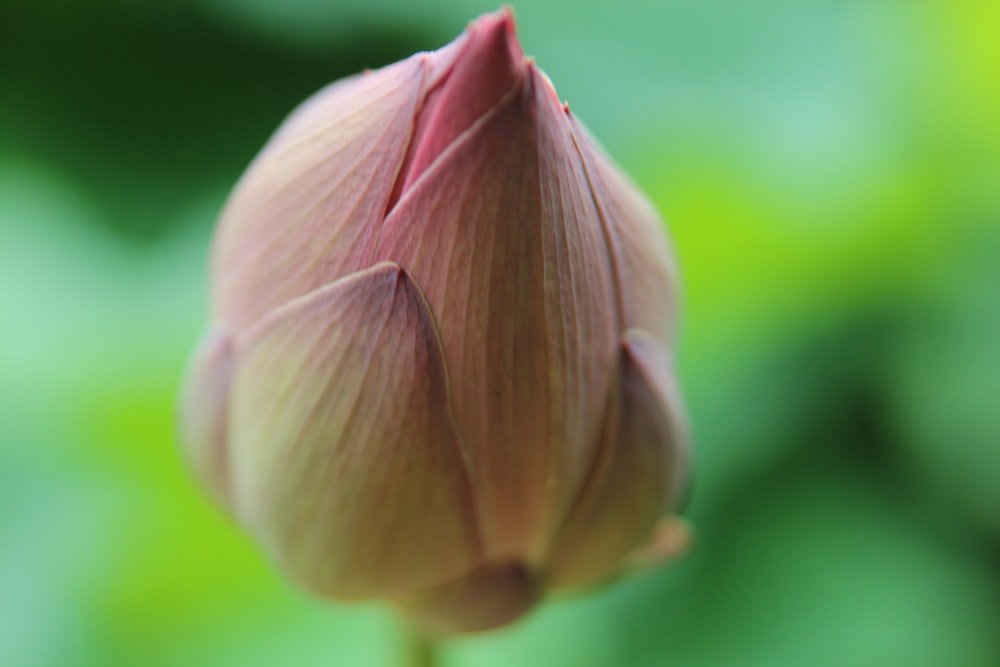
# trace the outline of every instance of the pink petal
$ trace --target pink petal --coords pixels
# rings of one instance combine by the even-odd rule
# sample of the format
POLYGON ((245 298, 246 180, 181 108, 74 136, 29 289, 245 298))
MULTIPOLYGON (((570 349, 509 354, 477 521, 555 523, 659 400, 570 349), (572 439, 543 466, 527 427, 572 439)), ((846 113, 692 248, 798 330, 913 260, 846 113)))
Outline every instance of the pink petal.
POLYGON ((514 33, 513 17, 508 9, 492 14, 485 15, 471 25, 453 69, 439 87, 431 91, 421 110, 411 148, 413 161, 408 163, 403 190, 411 186, 440 153, 477 120, 500 103, 506 94, 523 79, 525 72, 524 57, 514 33))
POLYGON ((614 294, 606 240, 564 113, 533 65, 524 81, 495 108, 455 141, 403 196, 384 224, 376 258, 397 260, 420 282, 440 326, 456 415, 464 436, 474 484, 481 506, 488 555, 495 560, 542 560, 552 528, 561 522, 591 466, 598 444, 602 414, 613 375, 617 338, 614 294))
POLYGON ((321 288, 273 312, 239 338, 233 384, 230 437, 233 483, 238 513, 292 577, 315 592, 341 599, 398 595, 454 580, 478 566, 479 551, 469 479, 448 408, 447 386, 435 327, 418 287, 396 264, 383 263, 321 288))
POLYGON ((650 202, 606 154, 582 125, 572 117, 574 137, 584 160, 589 180, 607 230, 616 273, 624 329, 634 328, 645 329, 665 343, 671 344, 674 340, 679 282, 676 264, 666 238, 663 221, 650 202))
POLYGON ((666 351, 649 332, 630 330, 623 339, 618 397, 609 403, 605 425, 604 447, 598 464, 560 534, 551 558, 548 581, 553 588, 575 587, 595 583, 615 573, 624 557, 641 545, 649 542, 661 513, 675 503, 682 493, 688 470, 688 454, 679 399, 666 351))
POLYGON ((228 330, 241 331, 272 308, 368 265, 369 256, 360 250, 365 236, 377 229, 388 206, 391 190, 399 172, 428 72, 451 56, 444 54, 420 54, 386 68, 340 81, 317 93, 288 118, 241 179, 222 214, 214 250, 213 300, 217 318, 228 330))

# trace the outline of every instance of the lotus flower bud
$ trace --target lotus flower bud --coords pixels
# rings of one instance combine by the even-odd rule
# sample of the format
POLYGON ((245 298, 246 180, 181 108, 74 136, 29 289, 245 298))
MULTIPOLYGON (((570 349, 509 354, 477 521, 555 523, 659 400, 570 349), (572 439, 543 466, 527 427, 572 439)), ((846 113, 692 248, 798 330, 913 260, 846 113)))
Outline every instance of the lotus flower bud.
POLYGON ((222 213, 214 245, 210 328, 191 365, 181 407, 186 454, 209 488, 291 578, 312 592, 337 600, 388 599, 431 629, 445 634, 495 627, 523 615, 545 592, 593 585, 617 573, 628 558, 656 540, 658 519, 675 509, 687 477, 688 459, 671 359, 677 280, 658 215, 558 99, 547 77, 521 52, 508 10, 477 19, 455 43, 334 84, 307 101, 287 119, 242 177, 222 213))

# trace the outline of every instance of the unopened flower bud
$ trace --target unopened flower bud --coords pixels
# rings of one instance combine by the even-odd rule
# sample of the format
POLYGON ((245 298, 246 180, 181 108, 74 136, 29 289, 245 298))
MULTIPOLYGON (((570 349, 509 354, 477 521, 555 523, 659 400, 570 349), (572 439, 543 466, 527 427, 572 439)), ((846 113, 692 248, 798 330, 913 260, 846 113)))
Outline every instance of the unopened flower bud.
POLYGON ((615 574, 632 555, 664 540, 655 530, 660 517, 674 509, 686 484, 688 457, 672 363, 676 273, 656 212, 567 110, 544 75, 520 50, 509 11, 479 18, 450 46, 333 84, 306 102, 282 125, 236 186, 219 222, 212 263, 212 317, 209 332, 194 358, 182 404, 183 437, 192 463, 213 492, 290 577, 310 591, 339 600, 386 598, 441 634, 489 628, 520 617, 547 591, 589 586, 615 574))

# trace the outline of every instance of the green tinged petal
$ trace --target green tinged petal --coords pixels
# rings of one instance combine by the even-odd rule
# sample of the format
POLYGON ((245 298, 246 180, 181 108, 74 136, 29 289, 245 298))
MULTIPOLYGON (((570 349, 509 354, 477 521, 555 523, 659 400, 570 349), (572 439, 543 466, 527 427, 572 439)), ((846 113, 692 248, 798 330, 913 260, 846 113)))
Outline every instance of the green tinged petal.
POLYGON ((688 462, 687 447, 678 396, 668 358, 661 344, 645 331, 629 330, 622 341, 617 393, 607 408, 602 451, 590 479, 558 537, 551 557, 548 584, 555 588, 577 587, 599 582, 615 572, 624 557, 649 541, 660 516, 679 496, 686 481, 688 462))
POLYGON ((469 480, 448 406, 448 390, 435 325, 417 286, 399 266, 386 262, 323 287, 271 313, 238 339, 231 403, 232 421, 230 436, 234 495, 238 514, 292 577, 314 592, 341 599, 397 595, 454 580, 478 566, 479 547, 469 480))

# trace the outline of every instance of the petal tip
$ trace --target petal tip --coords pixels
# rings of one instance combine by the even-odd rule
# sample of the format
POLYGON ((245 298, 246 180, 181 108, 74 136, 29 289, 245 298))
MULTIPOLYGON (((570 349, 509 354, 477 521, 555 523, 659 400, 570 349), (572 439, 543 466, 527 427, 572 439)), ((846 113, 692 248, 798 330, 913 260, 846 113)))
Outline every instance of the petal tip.
POLYGON ((469 55, 473 55, 482 60, 481 65, 484 71, 506 72, 508 77, 515 80, 523 70, 526 60, 517 35, 513 11, 508 5, 495 12, 482 15, 471 24, 468 30, 470 36, 469 55))
POLYGON ((625 573, 636 573, 648 570, 679 559, 686 555, 693 547, 695 540, 694 531, 688 522, 675 514, 662 518, 657 525, 649 542, 632 553, 627 559, 624 565, 625 573))

